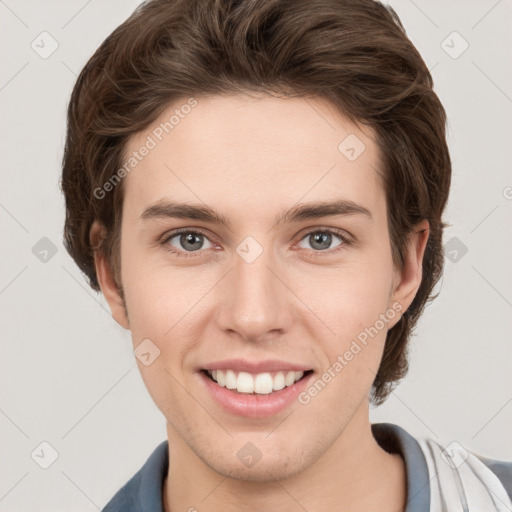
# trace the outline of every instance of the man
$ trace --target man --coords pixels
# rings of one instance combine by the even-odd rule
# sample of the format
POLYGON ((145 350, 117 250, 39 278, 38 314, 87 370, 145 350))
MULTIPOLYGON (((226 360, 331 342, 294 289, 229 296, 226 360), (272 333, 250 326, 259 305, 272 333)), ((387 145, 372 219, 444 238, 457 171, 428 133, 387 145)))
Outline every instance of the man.
POLYGON ((395 424, 369 424, 369 403, 380 405, 407 371, 407 342, 442 271, 442 215, 449 193, 451 166, 445 135, 446 113, 433 90, 432 77, 392 9, 372 0, 258 0, 155 0, 145 3, 103 43, 80 74, 70 101, 62 183, 66 201, 65 245, 96 291, 102 291, 117 322, 130 331, 141 374, 153 399, 166 418, 168 438, 107 505, 104 511, 257 510, 357 511, 506 510, 510 503, 512 463, 477 459, 458 444, 445 448, 431 440, 417 440, 395 424))

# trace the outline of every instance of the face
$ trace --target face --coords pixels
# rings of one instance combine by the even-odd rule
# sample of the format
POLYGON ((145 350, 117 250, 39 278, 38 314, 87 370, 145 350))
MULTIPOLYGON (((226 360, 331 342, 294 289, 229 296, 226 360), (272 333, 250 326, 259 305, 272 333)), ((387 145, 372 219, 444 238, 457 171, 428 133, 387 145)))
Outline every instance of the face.
POLYGON ((311 466, 340 442, 342 432, 351 432, 351 441, 368 419, 368 395, 382 356, 386 334, 408 306, 419 283, 393 267, 386 213, 386 199, 379 175, 379 154, 372 132, 352 124, 326 101, 243 96, 197 97, 197 104, 182 115, 169 133, 157 131, 185 101, 173 105, 149 128, 132 139, 126 149, 127 159, 152 139, 155 144, 125 178, 121 246, 121 276, 128 316, 105 278, 99 280, 116 320, 131 331, 135 353, 144 354, 137 362, 150 395, 167 419, 169 438, 220 474, 248 480, 267 480, 290 476, 311 466))

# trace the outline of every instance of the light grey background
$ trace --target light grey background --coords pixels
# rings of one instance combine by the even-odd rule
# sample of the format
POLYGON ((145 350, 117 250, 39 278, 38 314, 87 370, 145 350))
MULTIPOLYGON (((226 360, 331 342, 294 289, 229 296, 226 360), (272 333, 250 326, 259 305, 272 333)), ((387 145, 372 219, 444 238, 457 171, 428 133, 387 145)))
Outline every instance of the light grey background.
MULTIPOLYGON (((1 132, 0 143, 1 173, 0 206, 1 243, 0 292, 1 330, 0 395, 0 511, 97 511, 136 472, 159 442, 165 439, 165 422, 145 388, 134 360, 129 335, 115 323, 103 298, 91 291, 61 243, 65 209, 58 185, 65 132, 65 109, 77 74, 105 37, 129 15, 139 2, 135 0, 0 1, 1 66, 0 71, 1 132), (42 469, 30 455, 40 453, 43 440, 51 444, 60 455, 48 469, 42 469), (31 46, 32 41, 48 51, 52 40, 38 34, 46 30, 58 43, 57 51, 44 60, 31 46), (37 243, 45 236, 57 247, 56 255, 44 254, 37 243)), ((412 341, 410 373, 386 403, 371 413, 372 422, 387 421, 399 424, 416 436, 428 436, 442 442, 458 441, 467 449, 496 458, 512 460, 511 428, 512 424, 512 223, 512 146, 512 2, 505 0, 453 1, 399 0, 391 2, 432 72, 436 88, 449 116, 449 144, 453 161, 453 185, 446 218, 452 224, 445 236, 450 243, 447 262, 440 296, 427 309, 412 341), (459 57, 453 58, 464 46, 455 31, 470 45, 459 57), (468 249, 462 256, 461 243, 468 249)))

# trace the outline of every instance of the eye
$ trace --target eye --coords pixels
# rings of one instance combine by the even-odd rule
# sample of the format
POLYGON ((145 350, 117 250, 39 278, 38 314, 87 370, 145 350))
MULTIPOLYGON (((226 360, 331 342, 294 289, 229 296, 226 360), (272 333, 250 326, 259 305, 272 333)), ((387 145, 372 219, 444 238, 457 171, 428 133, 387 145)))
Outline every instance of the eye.
MULTIPOLYGON (((165 249, 178 257, 193 257, 200 256, 201 249, 211 249, 216 246, 209 239, 206 233, 200 230, 182 229, 168 233, 160 243, 165 249)), ((311 250, 315 253, 325 253, 332 254, 342 249, 345 245, 350 243, 347 236, 342 231, 330 228, 328 229, 316 229, 311 231, 301 238, 301 242, 305 241, 310 244, 311 250), (338 244, 331 249, 332 243, 338 238, 338 244)), ((300 248, 309 248, 299 245, 300 248)))
POLYGON ((336 252, 338 249, 331 251, 327 251, 333 242, 333 237, 334 237, 341 241, 333 247, 341 249, 341 246, 349 242, 347 239, 340 231, 331 229, 317 229, 306 234, 301 240, 301 242, 305 240, 315 252, 330 252, 328 253, 336 252))
POLYGON ((173 253, 177 256, 192 257, 197 255, 191 253, 197 252, 201 249, 208 249, 213 247, 213 245, 202 231, 185 229, 181 229, 173 232, 164 238, 161 243, 165 249, 173 253), (210 246, 204 247, 205 240, 210 246))

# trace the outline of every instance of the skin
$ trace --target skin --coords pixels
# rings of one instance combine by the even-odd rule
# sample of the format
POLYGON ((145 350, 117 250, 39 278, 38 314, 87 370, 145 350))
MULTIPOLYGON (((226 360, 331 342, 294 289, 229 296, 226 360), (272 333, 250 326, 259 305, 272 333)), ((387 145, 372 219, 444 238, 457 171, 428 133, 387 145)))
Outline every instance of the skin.
MULTIPOLYGON (((132 333, 134 349, 147 337, 162 351, 149 367, 136 360, 147 388, 167 421, 170 463, 162 497, 166 511, 207 510, 257 510, 360 511, 375 510, 399 512, 406 504, 406 476, 402 457, 384 451, 371 434, 368 396, 381 359, 387 330, 401 318, 398 313, 307 406, 297 402, 270 418, 248 419, 224 411, 211 398, 195 369, 210 362, 233 357, 258 360, 275 358, 308 365, 319 377, 366 327, 374 325, 379 316, 397 304, 406 311, 420 286, 423 254, 428 237, 428 221, 419 222, 412 234, 403 269, 393 267, 384 192, 378 173, 379 151, 370 128, 353 125, 327 101, 235 95, 197 98, 199 103, 126 177, 121 236, 121 276, 126 304, 119 295, 109 264, 99 250, 96 254, 96 268, 101 288, 116 321, 132 333), (360 214, 328 217, 274 225, 275 215, 300 203, 345 198, 366 207, 373 218, 360 214), (204 204, 225 215, 232 229, 202 221, 167 218, 140 220, 144 209, 162 198, 204 204), (203 229, 208 237, 199 236, 198 249, 190 258, 178 257, 157 242, 175 228, 203 229), (337 148, 348 134, 355 134, 367 147, 355 161, 349 161, 337 148), (264 251, 251 265, 236 253, 237 246, 249 235, 258 241, 264 251), (343 242, 335 235, 320 248, 310 235, 328 228, 341 230, 351 236, 352 243, 343 242), (236 456, 247 442, 253 443, 263 456, 249 469, 236 456)), ((126 155, 140 147, 154 128, 170 116, 179 102, 175 103, 154 124, 128 141, 126 155)), ((187 249, 176 235, 167 245, 186 254, 187 249)), ((90 232, 93 242, 103 235, 97 221, 90 232)))

